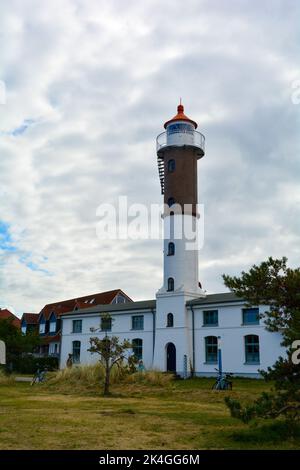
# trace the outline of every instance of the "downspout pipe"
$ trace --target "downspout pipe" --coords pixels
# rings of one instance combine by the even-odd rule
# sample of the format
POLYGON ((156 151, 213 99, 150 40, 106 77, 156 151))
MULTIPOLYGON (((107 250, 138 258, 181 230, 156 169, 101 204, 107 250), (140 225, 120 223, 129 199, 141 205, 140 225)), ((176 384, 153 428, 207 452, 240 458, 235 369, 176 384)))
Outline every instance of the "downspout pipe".
POLYGON ((155 342, 156 328, 156 314, 153 308, 151 308, 151 312, 153 317, 153 342, 152 361, 152 365, 154 361, 155 346, 155 342))
POLYGON ((193 364, 192 377, 194 376, 196 371, 195 370, 195 315, 194 310, 192 305, 189 307, 191 308, 192 316, 192 362, 193 364))

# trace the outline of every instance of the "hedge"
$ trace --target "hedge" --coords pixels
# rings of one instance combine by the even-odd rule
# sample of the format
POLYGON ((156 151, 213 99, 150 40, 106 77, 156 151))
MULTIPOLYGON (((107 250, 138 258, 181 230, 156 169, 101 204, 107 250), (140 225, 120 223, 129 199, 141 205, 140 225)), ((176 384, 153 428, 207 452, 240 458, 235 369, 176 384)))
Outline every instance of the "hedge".
POLYGON ((47 368, 49 370, 56 370, 59 366, 59 362, 57 357, 35 357, 29 354, 22 357, 16 357, 12 360, 11 364, 7 365, 8 371, 15 372, 27 374, 33 374, 39 369, 43 369, 47 368))

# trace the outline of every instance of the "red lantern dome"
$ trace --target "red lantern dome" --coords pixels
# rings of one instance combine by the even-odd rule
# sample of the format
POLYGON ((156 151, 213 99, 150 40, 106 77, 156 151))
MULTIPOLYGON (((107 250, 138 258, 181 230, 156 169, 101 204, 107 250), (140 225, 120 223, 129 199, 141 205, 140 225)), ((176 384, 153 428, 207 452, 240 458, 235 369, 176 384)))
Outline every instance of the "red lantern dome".
POLYGON ((180 102, 180 103, 177 108, 177 115, 176 115, 171 119, 167 121, 164 125, 164 129, 165 128, 171 123, 177 121, 183 121, 188 122, 194 125, 195 129, 198 127, 197 123, 189 118, 184 114, 184 107, 181 103, 181 99, 180 102))

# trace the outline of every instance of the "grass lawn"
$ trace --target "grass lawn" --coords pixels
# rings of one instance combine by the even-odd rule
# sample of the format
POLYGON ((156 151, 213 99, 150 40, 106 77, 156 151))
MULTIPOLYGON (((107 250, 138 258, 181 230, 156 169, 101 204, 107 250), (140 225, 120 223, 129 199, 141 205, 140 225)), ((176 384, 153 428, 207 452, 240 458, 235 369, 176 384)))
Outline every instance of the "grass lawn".
POLYGON ((0 385, 0 449, 7 449, 300 449, 300 438, 286 439, 284 426, 280 423, 260 423, 255 427, 250 427, 231 417, 224 403, 224 398, 227 394, 246 401, 254 398, 269 387, 263 381, 235 379, 233 392, 221 392, 211 391, 212 379, 194 379, 185 381, 175 381, 166 387, 126 384, 112 386, 112 397, 105 398, 93 391, 80 392, 76 391, 63 391, 56 387, 44 385, 36 385, 32 387, 27 383, 0 385))

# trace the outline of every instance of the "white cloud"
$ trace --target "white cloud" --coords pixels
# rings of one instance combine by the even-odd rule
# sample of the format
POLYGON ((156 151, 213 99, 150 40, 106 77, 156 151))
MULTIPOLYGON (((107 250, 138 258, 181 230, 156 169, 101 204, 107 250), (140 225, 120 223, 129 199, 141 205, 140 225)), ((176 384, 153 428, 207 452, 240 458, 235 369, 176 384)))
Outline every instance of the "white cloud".
POLYGON ((224 290, 220 274, 224 272, 238 272, 270 255, 287 255, 293 265, 299 265, 299 206, 292 201, 299 198, 297 187, 300 168, 298 131, 300 107, 291 103, 291 81, 300 76, 299 57, 299 5, 292 1, 261 2, 186 1, 183 9, 182 2, 67 0, 45 2, 13 0, 1 6, 0 30, 3 43, 0 68, 7 90, 6 105, 0 105, 0 220, 9 223, 15 251, 0 251, 0 302, 12 306, 18 311, 37 311, 48 302, 108 289, 120 287, 137 299, 153 297, 162 280, 161 242, 99 241, 96 237, 96 209, 101 202, 115 201, 119 195, 128 195, 133 202, 159 203, 161 199, 156 167, 155 138, 162 129, 163 122, 174 114, 179 96, 183 97, 187 114, 196 120, 207 139, 207 155, 199 163, 199 201, 205 204, 205 245, 200 254, 201 283, 209 291, 224 290), (34 122, 18 135, 12 133, 30 119, 34 122))

